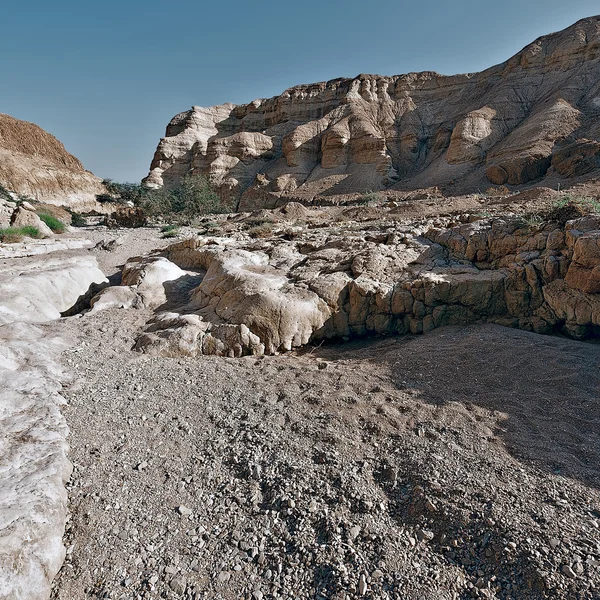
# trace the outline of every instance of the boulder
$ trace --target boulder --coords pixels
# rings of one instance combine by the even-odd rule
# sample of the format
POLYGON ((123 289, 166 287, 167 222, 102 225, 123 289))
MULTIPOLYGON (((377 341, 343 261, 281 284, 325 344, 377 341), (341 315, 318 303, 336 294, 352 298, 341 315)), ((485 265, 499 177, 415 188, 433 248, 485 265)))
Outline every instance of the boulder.
POLYGON ((574 177, 584 175, 597 169, 600 164, 600 142, 593 140, 580 139, 560 148, 553 154, 551 164, 558 173, 564 177, 574 177))
POLYGON ((143 210, 137 207, 127 207, 123 206, 118 208, 109 215, 107 216, 106 221, 107 226, 112 228, 123 227, 131 228, 142 227, 147 224, 147 218, 143 210))
POLYGON ((20 227, 31 226, 39 230, 42 237, 51 237, 54 235, 52 231, 39 217, 36 213, 26 209, 21 206, 16 209, 11 218, 11 227, 20 228, 20 227))
POLYGON ((11 221, 12 216, 17 206, 15 202, 0 199, 0 228, 6 228, 10 227, 11 221))
POLYGON ((185 277, 186 273, 176 265, 163 257, 135 258, 126 263, 122 275, 122 285, 134 289, 146 307, 155 308, 167 302, 167 296, 168 282, 172 282, 185 277))

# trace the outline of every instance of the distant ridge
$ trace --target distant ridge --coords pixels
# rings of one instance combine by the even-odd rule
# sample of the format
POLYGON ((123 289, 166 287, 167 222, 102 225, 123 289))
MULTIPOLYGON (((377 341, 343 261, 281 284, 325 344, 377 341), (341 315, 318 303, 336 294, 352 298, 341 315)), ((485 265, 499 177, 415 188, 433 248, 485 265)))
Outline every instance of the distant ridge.
POLYGON ((79 160, 67 151, 62 143, 53 136, 35 124, 20 120, 5 114, 0 114, 0 184, 5 188, 27 197, 46 202, 68 205, 78 205, 95 201, 95 196, 103 191, 101 180, 85 169, 79 160))
POLYGON ((449 195, 485 189, 492 185, 521 186, 543 181, 548 185, 575 183, 600 174, 600 16, 581 20, 564 31, 540 37, 504 63, 475 74, 445 76, 427 72, 388 77, 368 75, 292 87, 278 96, 238 106, 227 104, 210 108, 195 107, 174 117, 159 144, 145 182, 149 186, 175 186, 185 174, 206 174, 220 188, 222 194, 239 202, 240 208, 269 207, 282 199, 311 200, 315 197, 386 189, 405 190, 436 186, 449 195))

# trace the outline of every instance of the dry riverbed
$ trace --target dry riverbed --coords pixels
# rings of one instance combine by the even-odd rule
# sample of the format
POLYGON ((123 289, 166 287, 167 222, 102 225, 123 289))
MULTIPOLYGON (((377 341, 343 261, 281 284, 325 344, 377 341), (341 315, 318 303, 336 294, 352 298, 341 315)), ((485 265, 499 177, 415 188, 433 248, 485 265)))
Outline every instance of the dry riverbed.
MULTIPOLYGON (((439 329, 426 336, 392 338, 325 346, 269 358, 153 358, 132 351, 133 338, 147 316, 143 311, 111 310, 51 325, 80 339, 62 358, 74 379, 64 390, 74 473, 68 485, 71 515, 66 532, 67 559, 54 585, 53 599, 219 598, 223 599, 370 598, 444 599, 475 598, 598 598, 600 583, 600 424, 598 405, 600 346, 491 326, 439 329)), ((119 261, 106 252, 100 258, 107 270, 119 261)))

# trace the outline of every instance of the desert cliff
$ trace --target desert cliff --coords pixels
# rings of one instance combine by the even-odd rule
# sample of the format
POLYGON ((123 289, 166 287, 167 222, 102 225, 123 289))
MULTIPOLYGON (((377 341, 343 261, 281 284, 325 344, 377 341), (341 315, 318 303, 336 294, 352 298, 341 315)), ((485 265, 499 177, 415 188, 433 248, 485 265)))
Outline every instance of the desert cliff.
POLYGON ((205 174, 219 187, 223 195, 237 201, 241 210, 275 206, 281 197, 302 202, 324 196, 388 189, 401 190, 438 186, 448 195, 477 191, 495 185, 519 186, 544 180, 546 185, 569 184, 598 171, 600 151, 598 118, 600 111, 600 16, 582 20, 560 33, 541 37, 505 62, 479 73, 447 76, 429 72, 393 76, 365 75, 290 88, 277 97, 256 100, 245 105, 226 104, 210 108, 196 107, 174 116, 158 146, 145 183, 151 187, 176 185, 185 174, 205 174))

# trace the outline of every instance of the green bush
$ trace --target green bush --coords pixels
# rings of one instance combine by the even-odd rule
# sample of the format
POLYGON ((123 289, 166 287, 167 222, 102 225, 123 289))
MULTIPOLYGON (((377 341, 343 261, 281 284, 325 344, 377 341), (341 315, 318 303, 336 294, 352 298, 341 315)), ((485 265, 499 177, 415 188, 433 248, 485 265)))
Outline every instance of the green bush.
POLYGON ((13 201, 13 198, 9 192, 4 186, 0 184, 0 199, 8 200, 9 201, 13 201))
POLYGON ((2 229, 0 229, 0 241, 6 243, 12 243, 21 242, 24 237, 37 238, 41 238, 41 232, 35 226, 24 226, 17 228, 13 227, 2 229))
POLYGON ((600 213, 600 202, 594 198, 586 197, 578 197, 570 194, 566 194, 556 201, 553 204, 549 211, 544 215, 547 220, 558 221, 564 224, 569 220, 575 219, 590 213, 600 213))
POLYGON ((53 216, 46 213, 38 213, 39 218, 55 233, 61 234, 65 232, 66 228, 65 224, 57 218, 53 216))
POLYGON ((362 196, 358 199, 358 203, 366 205, 367 204, 380 204, 385 201, 385 197, 380 193, 369 190, 362 194, 362 196))
POLYGON ((99 202, 118 202, 124 204, 128 202, 132 202, 137 205, 141 202, 144 196, 144 189, 141 184, 128 182, 122 183, 115 182, 110 179, 104 179, 102 183, 107 190, 107 193, 97 195, 96 198, 99 202))
POLYGON ((193 218, 201 215, 230 212, 233 208, 221 199, 205 177, 197 175, 184 177, 180 185, 170 189, 163 188, 148 190, 144 190, 140 205, 149 216, 165 216, 183 222, 190 222, 193 218))
POLYGON ((176 225, 168 225, 161 228, 161 232, 163 233, 163 238, 174 238, 178 236, 180 232, 179 227, 176 225))
POLYGON ((519 216, 516 220, 518 227, 522 228, 526 228, 532 230, 538 229, 543 226, 545 220, 544 217, 538 214, 531 213, 527 213, 519 216))
POLYGON ((269 222, 265 222, 261 224, 251 227, 248 231, 248 235, 254 238, 266 238, 271 236, 273 232, 273 223, 269 222))
POLYGON ((71 225, 74 227, 84 227, 88 224, 87 223, 84 217, 79 213, 72 211, 68 210, 71 216, 71 225))
POLYGON ((581 206, 585 210, 586 208, 588 212, 600 212, 600 201, 594 198, 588 197, 582 197, 574 196, 570 194, 567 194, 554 203, 554 208, 561 208, 566 206, 569 204, 573 204, 581 206))

